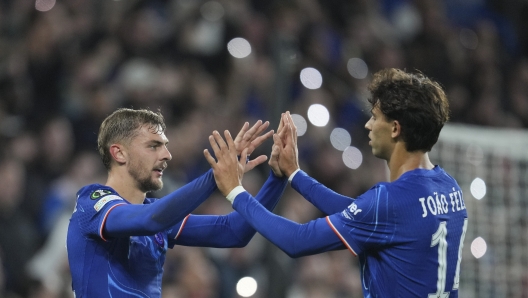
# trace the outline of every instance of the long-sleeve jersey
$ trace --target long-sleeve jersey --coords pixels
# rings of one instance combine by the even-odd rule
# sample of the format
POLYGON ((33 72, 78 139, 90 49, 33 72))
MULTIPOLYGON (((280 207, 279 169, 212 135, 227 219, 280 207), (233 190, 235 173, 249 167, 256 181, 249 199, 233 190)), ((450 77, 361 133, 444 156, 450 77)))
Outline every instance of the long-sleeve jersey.
POLYGON ((467 225, 467 214, 461 190, 456 181, 437 165, 433 170, 417 169, 405 173, 393 183, 378 183, 365 193, 354 199, 342 196, 325 187, 301 171, 293 177, 292 186, 323 212, 330 215, 304 224, 299 224, 274 214, 264 208, 248 192, 242 192, 236 196, 233 206, 257 231, 292 257, 296 257, 346 248, 359 257, 364 297, 445 297, 458 298, 459 276, 463 242, 467 225))
MULTIPOLYGON (((216 187, 212 170, 172 193, 160 199, 145 199, 143 204, 131 204, 110 187, 94 184, 83 187, 78 193, 76 206, 69 223, 67 238, 68 259, 72 276, 72 287, 76 297, 161 297, 161 284, 166 251, 176 245, 220 247, 238 247, 245 246, 256 232, 236 211, 226 215, 188 215, 193 210, 212 194, 216 187)), ((287 179, 277 178, 271 173, 265 188, 256 197, 266 208, 273 209, 287 184, 287 179)))

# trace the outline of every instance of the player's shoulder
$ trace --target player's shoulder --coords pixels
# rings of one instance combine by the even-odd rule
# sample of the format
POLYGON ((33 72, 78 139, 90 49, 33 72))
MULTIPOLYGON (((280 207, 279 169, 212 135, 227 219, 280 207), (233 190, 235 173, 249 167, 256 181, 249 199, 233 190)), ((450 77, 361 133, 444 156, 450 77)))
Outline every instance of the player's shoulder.
POLYGON ((86 186, 82 188, 78 191, 77 196, 76 210, 79 208, 84 211, 89 210, 95 210, 96 213, 103 209, 108 203, 117 201, 126 203, 127 201, 122 198, 113 188, 99 184, 92 184, 86 186))
POLYGON ((112 188, 111 187, 99 184, 91 184, 83 187, 77 192, 77 196, 79 200, 92 200, 94 201, 110 195, 119 196, 117 192, 112 188))

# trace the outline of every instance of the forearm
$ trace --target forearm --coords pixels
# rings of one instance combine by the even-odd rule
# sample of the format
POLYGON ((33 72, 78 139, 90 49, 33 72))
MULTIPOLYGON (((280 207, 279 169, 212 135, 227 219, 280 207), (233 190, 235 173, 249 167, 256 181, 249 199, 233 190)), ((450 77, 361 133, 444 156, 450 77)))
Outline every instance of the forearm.
POLYGON ((234 201, 233 208, 256 230, 291 257, 298 257, 344 248, 343 244, 326 223, 324 218, 317 219, 305 224, 300 224, 279 216, 270 212, 260 204, 247 192, 243 192, 238 195, 234 201))
MULTIPOLYGON (((256 232, 255 229, 240 215, 235 211, 226 215, 220 216, 205 216, 191 215, 182 229, 181 233, 175 241, 175 244, 191 246, 224 247, 243 247, 247 245, 256 232)), ((286 178, 280 178, 270 173, 269 177, 255 198, 269 211, 274 209, 283 193, 288 182, 286 178)))
POLYGON ((301 170, 296 173, 291 182, 291 186, 305 198, 321 211, 327 215, 333 214, 343 210, 353 202, 353 199, 339 194, 323 185, 308 175, 303 171, 301 170))
POLYGON ((167 229, 179 222, 209 197, 216 188, 216 184, 211 169, 208 172, 175 191, 151 204, 139 205, 124 205, 118 206, 110 212, 104 226, 104 234, 111 237, 119 237, 135 235, 150 235, 167 229))

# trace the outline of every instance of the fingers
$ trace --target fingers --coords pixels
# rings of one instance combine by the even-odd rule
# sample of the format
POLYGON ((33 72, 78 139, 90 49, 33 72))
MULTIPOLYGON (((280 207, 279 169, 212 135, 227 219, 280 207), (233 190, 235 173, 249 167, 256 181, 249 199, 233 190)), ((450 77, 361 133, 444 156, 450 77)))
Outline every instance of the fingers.
MULTIPOLYGON (((261 120, 258 120, 256 124, 251 128, 253 128, 257 126, 257 128, 255 132, 253 133, 255 137, 259 135, 268 128, 270 124, 269 121, 264 122, 263 124, 261 120), (262 123, 258 126, 256 125, 260 123, 262 123)), ((252 130, 250 129, 251 130, 247 132, 249 132, 252 130)))
POLYGON ((282 112, 280 121, 277 131, 277 133, 280 133, 284 126, 284 120, 283 122, 284 112, 283 114, 282 112))
MULTIPOLYGON (((282 137, 278 134, 274 134, 273 137, 274 145, 273 147, 277 146, 278 148, 276 149, 283 148, 283 146, 282 137)), ((272 147, 272 153, 273 151, 274 147, 273 149, 272 147)), ((283 133, 284 135, 284 132, 283 133)))
POLYGON ((253 140, 269 126, 269 122, 267 121, 263 124, 261 120, 258 120, 250 129, 245 132, 242 139, 246 142, 249 143, 253 140))
POLYGON ((244 135, 245 135, 249 128, 249 123, 247 122, 245 122, 243 126, 237 135, 235 139, 235 141, 239 141, 238 142, 242 140, 244 135))
POLYGON ((216 166, 216 162, 215 160, 211 155, 210 153, 206 148, 203 152, 206 159, 210 165, 213 169, 214 170, 216 166))
POLYGON ((289 111, 287 111, 287 115, 288 121, 291 127, 289 128, 291 128, 293 140, 296 145, 297 141, 297 129, 294 122, 292 117, 289 111))
MULTIPOLYGON (((225 148, 229 151, 235 151, 235 144, 233 139, 229 131, 225 129, 224 133, 225 139, 226 139, 228 148, 225 148)), ((215 131, 218 136, 223 143, 225 146, 226 144, 222 138, 221 138, 219 133, 215 131)), ((219 145, 222 146, 222 144, 219 145)), ((234 152, 235 154, 237 153, 235 152, 234 152)))
POLYGON ((265 155, 261 155, 256 158, 248 162, 245 167, 244 172, 247 172, 251 170, 257 166, 263 163, 267 160, 267 156, 265 155))
MULTIPOLYGON (((247 148, 253 150, 261 145, 263 142, 274 134, 274 132, 275 131, 271 130, 269 131, 263 135, 260 136, 254 139, 251 144, 251 148, 247 148)), ((250 154, 253 152, 249 152, 248 150, 248 154, 250 154)))
POLYGON ((239 163, 243 165, 246 165, 248 161, 247 160, 247 153, 248 149, 246 147, 242 152, 242 153, 239 158, 239 163))

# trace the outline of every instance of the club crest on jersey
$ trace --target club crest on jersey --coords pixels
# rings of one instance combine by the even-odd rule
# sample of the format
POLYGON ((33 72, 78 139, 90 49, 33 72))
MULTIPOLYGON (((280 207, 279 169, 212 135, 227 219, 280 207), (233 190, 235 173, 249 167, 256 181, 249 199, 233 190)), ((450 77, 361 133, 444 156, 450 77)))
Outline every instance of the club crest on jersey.
POLYGON ((95 191, 91 193, 90 197, 92 200, 96 200, 99 199, 104 196, 111 194, 112 192, 108 190, 98 189, 100 190, 95 190, 95 191))
POLYGON ((163 247, 164 243, 164 240, 163 235, 161 232, 154 235, 156 236, 154 237, 156 242, 159 246, 163 247))

